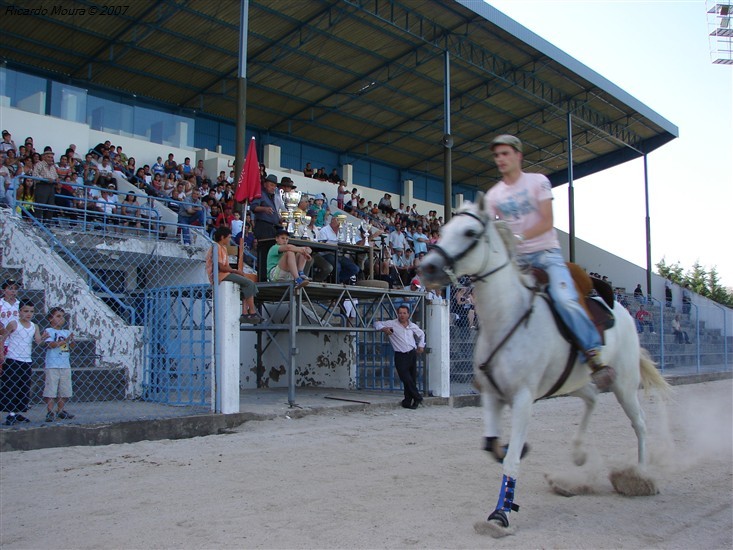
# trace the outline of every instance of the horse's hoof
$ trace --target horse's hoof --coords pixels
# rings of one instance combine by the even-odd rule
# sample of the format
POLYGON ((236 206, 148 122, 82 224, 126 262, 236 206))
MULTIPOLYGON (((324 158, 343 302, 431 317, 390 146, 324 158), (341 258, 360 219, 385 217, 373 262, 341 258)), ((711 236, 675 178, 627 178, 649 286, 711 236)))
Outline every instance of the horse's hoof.
POLYGON ((633 466, 620 470, 613 470, 609 475, 609 479, 615 491, 624 496, 650 496, 658 494, 659 490, 654 479, 641 473, 637 467, 633 466))
POLYGON ((488 522, 492 521, 498 521, 505 528, 509 526, 508 518, 505 512, 501 509, 497 509, 490 514, 487 519, 488 522))
MULTIPOLYGON (((484 450, 492 454, 498 463, 502 464, 508 449, 508 445, 500 446, 496 437, 485 437, 484 450)), ((520 456, 520 460, 524 458, 528 453, 531 447, 525 442, 520 456)))
POLYGON ((587 457, 587 453, 583 451, 579 450, 573 452, 573 460, 575 465, 578 466, 582 466, 586 463, 587 457))
POLYGON ((547 474, 543 474, 553 492, 561 496, 567 497, 571 497, 579 495, 592 494, 596 492, 590 484, 577 481, 572 482, 568 480, 561 480, 554 478, 547 474))
POLYGON ((509 526, 509 522, 506 513, 502 510, 494 510, 489 516, 487 521, 477 522, 474 525, 475 532, 482 535, 488 535, 494 538, 499 538, 515 534, 515 529, 509 526))

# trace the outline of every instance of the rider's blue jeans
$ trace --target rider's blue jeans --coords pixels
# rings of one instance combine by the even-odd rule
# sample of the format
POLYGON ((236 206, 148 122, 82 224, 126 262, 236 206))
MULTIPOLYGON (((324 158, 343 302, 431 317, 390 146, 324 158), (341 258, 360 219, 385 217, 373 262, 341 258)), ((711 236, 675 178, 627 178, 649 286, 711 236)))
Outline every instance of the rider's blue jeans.
POLYGON ((517 256, 517 261, 521 267, 535 267, 543 269, 549 276, 549 292, 562 319, 576 337, 577 341, 584 351, 601 348, 601 341, 598 332, 579 302, 578 295, 570 273, 559 249, 554 249, 517 256))

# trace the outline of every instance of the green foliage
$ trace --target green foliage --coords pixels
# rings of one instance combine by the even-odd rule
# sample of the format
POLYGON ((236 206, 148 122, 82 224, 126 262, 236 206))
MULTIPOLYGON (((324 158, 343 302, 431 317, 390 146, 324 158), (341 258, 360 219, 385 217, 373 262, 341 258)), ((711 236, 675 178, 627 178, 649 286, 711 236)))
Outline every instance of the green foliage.
POLYGON ((692 291, 702 296, 704 296, 716 302, 729 307, 733 307, 733 295, 724 287, 720 283, 720 279, 717 271, 717 267, 713 266, 709 271, 697 261, 693 264, 692 268, 685 273, 683 268, 678 261, 668 265, 663 257, 656 265, 658 274, 663 277, 681 286, 689 284, 692 291))

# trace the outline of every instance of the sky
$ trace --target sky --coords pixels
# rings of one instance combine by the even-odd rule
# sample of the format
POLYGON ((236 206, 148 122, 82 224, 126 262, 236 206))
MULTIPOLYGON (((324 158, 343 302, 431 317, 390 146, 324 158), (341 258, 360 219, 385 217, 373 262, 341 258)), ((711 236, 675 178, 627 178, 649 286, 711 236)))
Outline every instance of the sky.
MULTIPOLYGON (((722 285, 733 288, 733 65, 714 65, 711 61, 706 1, 697 0, 488 0, 491 5, 618 86, 679 128, 679 137, 648 155, 652 266, 664 257, 667 264, 679 262, 686 273, 696 261, 708 269, 716 266, 722 285)), ((646 267, 646 233, 643 160, 639 159, 588 177, 575 180, 575 236, 641 266, 646 267)), ((556 228, 568 231, 568 185, 554 189, 554 214, 556 228)))

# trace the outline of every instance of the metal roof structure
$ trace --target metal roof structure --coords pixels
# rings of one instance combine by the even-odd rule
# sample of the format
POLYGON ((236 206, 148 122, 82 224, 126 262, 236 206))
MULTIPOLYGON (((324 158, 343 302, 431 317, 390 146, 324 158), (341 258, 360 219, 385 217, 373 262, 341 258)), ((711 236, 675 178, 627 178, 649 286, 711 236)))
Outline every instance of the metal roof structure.
MULTIPOLYGON (((450 85, 453 183, 485 189, 499 178, 487 146, 495 134, 513 133, 525 143, 525 164, 530 171, 545 173, 556 186, 568 181, 567 116, 572 112, 574 177, 580 177, 649 153, 678 135, 677 127, 595 72, 480 0, 249 0, 247 52, 247 125, 265 132, 287 136, 333 149, 352 159, 367 158, 443 178, 443 111, 445 51, 450 57, 450 85)), ((110 14, 100 14, 101 6, 89 0, 68 0, 60 6, 35 9, 0 0, 0 31, 3 37, 2 59, 11 67, 43 73, 78 86, 91 84, 157 100, 181 109, 236 120, 240 6, 239 1, 181 0, 134 1, 110 14)))

